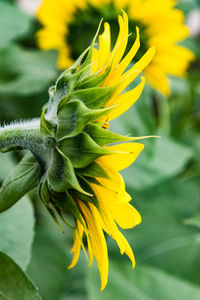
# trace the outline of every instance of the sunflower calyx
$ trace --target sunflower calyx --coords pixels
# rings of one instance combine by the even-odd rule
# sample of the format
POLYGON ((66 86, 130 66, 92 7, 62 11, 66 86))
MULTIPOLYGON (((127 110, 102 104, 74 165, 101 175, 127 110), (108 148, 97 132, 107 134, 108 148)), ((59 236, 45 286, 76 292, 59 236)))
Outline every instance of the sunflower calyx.
POLYGON ((101 76, 96 74, 88 76, 88 70, 91 66, 91 60, 87 58, 92 56, 89 49, 83 68, 81 65, 82 58, 77 60, 74 66, 64 72, 58 79, 55 85, 49 89, 49 102, 42 111, 40 119, 37 123, 36 128, 31 128, 31 124, 24 123, 20 128, 20 134, 17 125, 6 133, 7 140, 1 148, 1 152, 25 149, 31 150, 30 151, 6 180, 2 186, 0 192, 0 210, 2 211, 7 209, 18 201, 23 195, 36 186, 38 186, 39 196, 58 225, 60 226, 57 216, 58 215, 64 220, 63 214, 68 213, 75 218, 81 220, 80 214, 76 204, 76 198, 82 199, 83 201, 92 203, 98 206, 97 200, 89 184, 94 176, 108 177, 107 173, 94 161, 101 156, 112 154, 113 152, 103 147, 102 138, 105 140, 104 130, 98 120, 106 115, 113 107, 104 107, 104 105, 116 90, 116 87, 101 87, 102 83, 105 79, 109 72, 106 70, 101 76), (16 194, 14 192, 17 180, 21 175, 24 183, 20 188, 20 192, 16 194), (93 131, 91 126, 95 126, 98 130, 102 132, 102 137, 94 138, 101 133, 93 131), (30 176, 36 179, 30 182, 30 176), (30 127, 28 131, 24 128, 28 126, 30 127))

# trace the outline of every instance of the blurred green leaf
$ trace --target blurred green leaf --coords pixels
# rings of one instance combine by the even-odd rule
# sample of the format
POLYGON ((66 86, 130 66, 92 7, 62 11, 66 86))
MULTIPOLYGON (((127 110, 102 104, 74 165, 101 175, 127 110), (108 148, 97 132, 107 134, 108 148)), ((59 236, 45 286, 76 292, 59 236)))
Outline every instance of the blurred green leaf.
POLYGON ((38 294, 36 289, 15 262, 4 253, 0 252, 0 299, 3 300, 41 300, 41 298, 38 294))
POLYGON ((1 184, 3 180, 8 176, 11 171, 15 166, 13 155, 10 153, 4 153, 6 154, 1 154, 0 157, 0 182, 1 184))
POLYGON ((127 185, 134 188, 138 190, 143 190, 160 183, 169 178, 179 174, 183 171, 185 167, 194 154, 193 149, 187 146, 169 138, 165 137, 155 138, 153 140, 144 142, 146 146, 143 151, 140 155, 135 163, 130 167, 124 171, 122 173, 125 179, 127 185))
POLYGON ((0 34, 0 48, 4 47, 11 42, 11 41, 23 36, 27 33, 30 27, 30 25, 31 17, 27 15, 21 11, 19 9, 16 5, 10 3, 9 1, 5 1, 1 0, 0 3, 0 29, 1 27, 0 34))
POLYGON ((198 228, 199 230, 200 228, 200 213, 198 213, 198 214, 191 218, 185 220, 184 222, 186 225, 190 225, 198 228))
MULTIPOLYGON (((200 284, 199 272, 200 264, 200 236, 199 229, 185 224, 185 220, 194 217, 200 210, 200 194, 199 177, 188 180, 175 180, 166 182, 148 190, 141 192, 133 192, 135 202, 134 206, 138 209, 142 217, 142 223, 132 230, 127 231, 125 235, 132 246, 136 257, 137 264, 143 263, 164 269, 166 271, 198 284, 200 284)), ((116 252, 112 247, 112 253, 116 252)))
POLYGON ((14 46, 0 50, 0 93, 5 94, 18 96, 18 95, 22 96, 29 95, 40 92, 45 88, 47 89, 48 87, 55 78, 57 74, 56 70, 55 65, 56 56, 54 52, 41 51, 37 50, 25 50, 17 46, 14 46))
POLYGON ((21 201, 7 211, 0 214, 0 251, 4 252, 8 255, 24 270, 25 270, 29 262, 31 255, 31 249, 34 233, 34 219, 32 207, 27 197, 24 197, 21 201))
POLYGON ((145 266, 137 266, 133 271, 130 264, 113 263, 111 260, 110 271, 110 279, 107 286, 103 292, 99 292, 99 288, 98 271, 96 267, 90 270, 88 282, 89 300, 99 300, 126 299, 149 300, 186 300, 192 297, 193 300, 197 300, 200 299, 200 289, 196 286, 185 281, 170 275, 158 269, 145 266))

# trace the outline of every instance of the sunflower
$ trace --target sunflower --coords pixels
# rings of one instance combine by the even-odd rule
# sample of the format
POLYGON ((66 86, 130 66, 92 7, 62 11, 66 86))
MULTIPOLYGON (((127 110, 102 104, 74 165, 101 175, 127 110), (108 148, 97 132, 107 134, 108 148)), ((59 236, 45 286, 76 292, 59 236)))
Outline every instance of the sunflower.
MULTIPOLYGON (((155 46, 156 50, 156 54, 150 65, 145 69, 144 73, 150 85, 166 95, 170 95, 170 83, 167 75, 183 77, 186 73, 187 68, 190 62, 195 58, 191 51, 180 45, 183 40, 189 36, 189 30, 184 24, 184 14, 179 10, 175 8, 176 1, 172 0, 89 0, 58 0, 55 6, 55 1, 51 0, 43 0, 41 5, 37 13, 37 17, 43 28, 37 33, 38 43, 42 49, 57 49, 59 54, 58 57, 58 67, 62 69, 68 67, 80 54, 87 46, 89 38, 93 33, 94 29, 102 16, 109 21, 116 36, 116 17, 123 8, 127 12, 130 20, 129 24, 132 32, 135 33, 135 27, 139 26, 141 33, 141 48, 140 55, 144 53, 149 47, 155 46)), ((134 33, 130 38, 129 47, 135 38, 134 33)))
POLYGON ((71 215, 74 221, 74 244, 72 250, 74 254, 69 269, 77 263, 81 248, 85 249, 83 239, 85 234, 91 264, 94 256, 97 262, 101 278, 101 291, 106 286, 108 278, 108 258, 107 247, 104 233, 110 235, 118 244, 121 254, 126 253, 132 262, 133 268, 135 264, 133 252, 128 242, 119 230, 118 225, 125 229, 133 227, 141 222, 141 216, 130 203, 132 197, 126 192, 124 181, 119 172, 133 163, 143 148, 143 144, 134 141, 141 138, 122 136, 108 130, 110 121, 119 116, 132 106, 141 95, 145 82, 144 78, 131 90, 123 92, 147 66, 151 61, 155 53, 155 48, 151 47, 139 60, 127 70, 127 68, 139 49, 140 45, 139 28, 136 28, 136 38, 133 44, 125 55, 129 37, 128 26, 128 17, 124 11, 118 18, 119 26, 119 32, 116 43, 111 52, 111 36, 109 23, 105 22, 103 33, 99 35, 98 47, 95 46, 96 35, 91 45, 78 59, 72 66, 61 74, 56 83, 49 91, 50 99, 43 111, 40 120, 6 127, 0 130, 0 151, 4 152, 19 149, 29 149, 33 155, 27 155, 3 184, 0 190, 0 211, 7 209, 32 188, 38 185, 38 192, 42 201, 55 221, 61 228, 60 219, 71 227, 66 219, 66 215, 71 215), (20 187, 20 192, 16 193, 10 182, 16 176, 16 181, 24 179, 20 187))

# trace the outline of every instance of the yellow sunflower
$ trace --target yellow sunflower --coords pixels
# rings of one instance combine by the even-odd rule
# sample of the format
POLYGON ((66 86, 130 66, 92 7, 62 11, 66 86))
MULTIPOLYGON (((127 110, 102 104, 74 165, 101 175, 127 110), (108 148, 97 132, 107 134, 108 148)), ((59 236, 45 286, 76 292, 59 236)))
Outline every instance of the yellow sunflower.
POLYGON ((121 9, 124 9, 128 14, 130 19, 129 24, 133 34, 130 38, 130 45, 134 38, 135 27, 139 26, 141 34, 141 49, 143 49, 143 54, 150 46, 155 46, 156 50, 156 54, 150 65, 145 69, 144 73, 149 83, 165 95, 170 95, 170 83, 167 75, 178 76, 185 76, 188 65, 194 58, 193 52, 178 44, 189 36, 189 30, 184 24, 184 14, 179 10, 175 8, 176 1, 172 0, 90 0, 57 0, 56 5, 54 0, 43 0, 41 5, 37 13, 37 17, 43 28, 39 31, 37 35, 39 46, 43 49, 57 49, 59 53, 58 58, 58 67, 62 69, 70 66, 73 62, 87 46, 89 38, 94 31, 101 17, 104 17, 111 25, 114 32, 116 25, 115 19, 121 9))
MULTIPOLYGON (((110 235, 118 244, 121 254, 126 253, 132 262, 133 268, 135 264, 133 252, 128 242, 119 230, 118 225, 122 228, 131 228, 140 223, 141 219, 140 215, 130 203, 131 197, 126 191, 124 181, 119 172, 134 162, 144 146, 140 143, 135 142, 138 138, 119 135, 108 130, 109 126, 108 122, 124 113, 141 95, 145 82, 144 78, 131 90, 123 92, 149 64, 156 52, 153 46, 145 52, 137 62, 128 68, 131 61, 137 55, 140 44, 139 27, 136 28, 136 39, 127 51, 129 35, 127 14, 123 11, 118 19, 119 25, 119 32, 115 44, 111 51, 111 36, 109 23, 105 22, 103 33, 99 35, 99 42, 97 46, 95 44, 97 33, 91 45, 76 61, 72 66, 61 74, 55 84, 49 89, 50 99, 42 113, 40 120, 16 125, 3 128, 0 135, 1 141, 0 151, 4 152, 19 149, 29 149, 30 151, 3 184, 0 190, 0 212, 6 210, 31 189, 38 186, 38 193, 42 201, 58 225, 61 226, 58 217, 67 224, 66 217, 70 214, 74 221, 74 244, 72 250, 74 255, 69 268, 73 267, 78 261, 81 247, 85 250, 83 240, 85 234, 91 264, 94 256, 97 262, 101 278, 101 291, 106 286, 108 278, 108 258, 107 247, 104 233, 110 235), (23 184, 19 193, 15 193, 9 183, 17 175, 17 180, 23 179, 23 184), (27 173, 23 170, 27 167, 27 173)), ((56 15, 56 8, 52 13, 56 15)))

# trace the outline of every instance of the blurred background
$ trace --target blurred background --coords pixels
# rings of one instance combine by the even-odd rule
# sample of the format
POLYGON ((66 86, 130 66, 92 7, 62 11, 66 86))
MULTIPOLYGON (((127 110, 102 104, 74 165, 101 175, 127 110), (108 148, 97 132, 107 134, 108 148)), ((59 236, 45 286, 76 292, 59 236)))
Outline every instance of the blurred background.
MULTIPOLYGON (((136 136, 158 135, 163 138, 144 140, 145 148, 135 163, 123 173, 128 192, 133 196, 132 204, 139 210, 142 217, 142 224, 124 233, 133 249, 136 259, 136 267, 133 271, 127 257, 122 257, 114 241, 108 238, 108 244, 110 263, 109 282, 104 291, 100 292, 100 279, 95 262, 89 270, 83 254, 75 269, 66 270, 71 258, 70 251, 73 240, 73 230, 66 228, 64 235, 56 226, 38 200, 34 191, 26 197, 31 199, 32 205, 25 199, 0 218, 0 250, 6 252, 25 272, 38 289, 39 293, 44 300, 98 300, 102 299, 169 300, 200 299, 200 102, 200 0, 180 0, 176 6, 185 14, 185 22, 190 29, 190 36, 182 43, 195 54, 195 59, 190 65, 185 78, 171 77, 171 94, 167 97, 147 84, 138 102, 126 113, 112 122, 111 128, 114 132, 136 136)), ((36 118, 40 116, 41 109, 48 100, 48 89, 54 82, 61 71, 57 66, 58 51, 54 49, 46 51, 39 48, 36 36, 38 31, 42 26, 35 16, 40 1, 32 0, 0 0, 0 123, 4 124, 17 120, 36 118)), ((0 183, 6 177, 22 156, 22 153, 0 154, 0 183)), ((88 46, 96 30, 95 26, 93 32, 85 34, 85 41, 88 46)), ((77 16, 77 24, 82 25, 77 16)), ((83 27, 82 36, 86 32, 83 27)))

